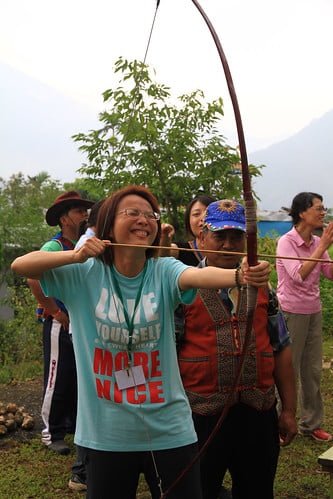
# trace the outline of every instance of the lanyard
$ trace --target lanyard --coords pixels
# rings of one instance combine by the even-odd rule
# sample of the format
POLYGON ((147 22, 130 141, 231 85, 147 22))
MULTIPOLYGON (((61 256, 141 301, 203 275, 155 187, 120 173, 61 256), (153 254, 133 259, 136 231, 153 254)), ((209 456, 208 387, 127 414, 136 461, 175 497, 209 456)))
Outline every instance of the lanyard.
POLYGON ((198 255, 200 260, 204 259, 203 258, 200 252, 197 247, 196 240, 197 239, 194 239, 192 244, 193 244, 194 249, 196 249, 197 255, 198 255))
POLYGON ((111 271, 113 278, 116 291, 123 305, 123 310, 125 318, 129 333, 128 345, 128 349, 129 363, 131 362, 132 358, 132 344, 133 340, 134 320, 135 314, 137 310, 141 296, 142 291, 147 268, 147 264, 145 264, 143 271, 141 282, 137 293, 135 301, 134 309, 131 319, 129 316, 127 308, 124 301, 118 281, 113 267, 111 267, 111 271))

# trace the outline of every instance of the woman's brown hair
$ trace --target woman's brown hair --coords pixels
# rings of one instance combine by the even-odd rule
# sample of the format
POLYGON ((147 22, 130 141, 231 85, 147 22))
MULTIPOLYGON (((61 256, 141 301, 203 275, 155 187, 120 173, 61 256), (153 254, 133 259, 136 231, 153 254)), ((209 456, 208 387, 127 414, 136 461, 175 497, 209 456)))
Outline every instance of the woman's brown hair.
MULTIPOLYGON (((136 195, 141 197, 148 201, 154 212, 160 213, 158 201, 148 188, 140 186, 133 185, 122 188, 111 195, 103 202, 103 204, 99 210, 96 227, 96 236, 102 240, 109 240, 112 242, 110 235, 113 229, 116 215, 118 210, 118 206, 122 198, 129 195, 136 195)), ((106 264, 111 265, 113 262, 113 248, 111 246, 106 248, 105 252, 99 257, 106 264)), ((152 246, 156 246, 159 244, 161 231, 161 223, 159 219, 157 222, 158 230, 155 239, 152 244, 152 246)), ((158 249, 147 248, 146 253, 146 259, 158 256, 158 249)))

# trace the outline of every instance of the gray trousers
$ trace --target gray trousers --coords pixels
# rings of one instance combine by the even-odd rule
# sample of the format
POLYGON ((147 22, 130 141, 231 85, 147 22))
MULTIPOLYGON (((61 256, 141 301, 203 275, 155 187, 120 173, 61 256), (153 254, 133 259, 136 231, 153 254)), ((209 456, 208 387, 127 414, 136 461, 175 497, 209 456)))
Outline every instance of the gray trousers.
POLYGON ((291 347, 296 380, 298 388, 299 424, 298 425, 299 431, 304 434, 308 434, 321 427, 323 419, 323 405, 320 386, 322 373, 322 313, 310 314, 297 314, 283 311, 292 342, 291 347))

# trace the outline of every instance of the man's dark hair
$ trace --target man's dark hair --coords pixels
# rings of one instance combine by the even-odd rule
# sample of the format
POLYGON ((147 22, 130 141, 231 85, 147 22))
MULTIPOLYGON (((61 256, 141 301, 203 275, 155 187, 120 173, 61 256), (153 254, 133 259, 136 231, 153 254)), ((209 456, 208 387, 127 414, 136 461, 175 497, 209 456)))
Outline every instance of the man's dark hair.
POLYGON ((80 224, 78 237, 79 237, 85 233, 88 227, 95 227, 97 223, 97 221, 99 210, 102 205, 104 201, 105 200, 101 200, 101 201, 96 202, 92 207, 89 214, 88 220, 83 220, 80 224))

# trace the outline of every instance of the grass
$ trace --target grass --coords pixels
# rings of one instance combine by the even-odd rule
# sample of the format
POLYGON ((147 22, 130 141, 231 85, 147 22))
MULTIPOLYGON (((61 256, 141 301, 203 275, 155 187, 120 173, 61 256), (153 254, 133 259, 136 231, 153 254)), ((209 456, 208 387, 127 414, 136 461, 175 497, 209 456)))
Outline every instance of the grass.
MULTIPOLYGON (((1 448, 1 465, 0 498, 12 499, 45 498, 63 498, 69 496, 73 498, 81 498, 85 495, 70 491, 67 486, 75 456, 75 451, 72 437, 65 437, 72 451, 69 456, 60 456, 47 450, 40 442, 39 438, 30 439, 23 442, 11 441, 9 446, 1 448)), ((317 461, 320 454, 332 446, 332 442, 322 443, 297 435, 291 445, 281 450, 278 468, 275 483, 275 499, 329 499, 329 474, 322 471, 317 461)), ((327 431, 333 432, 333 371, 330 365, 331 360, 333 365, 333 340, 324 342, 324 356, 325 368, 323 372, 322 387, 325 409, 325 418, 323 426, 327 431)), ((146 499, 150 498, 146 485, 142 478, 136 499, 146 499)), ((230 486, 230 477, 226 476, 225 485, 230 486)))
POLYGON ((0 368, 0 385, 3 384, 9 383, 12 381, 23 381, 43 375, 43 362, 39 360, 37 361, 29 361, 23 362, 16 364, 12 362, 4 363, 0 368))

